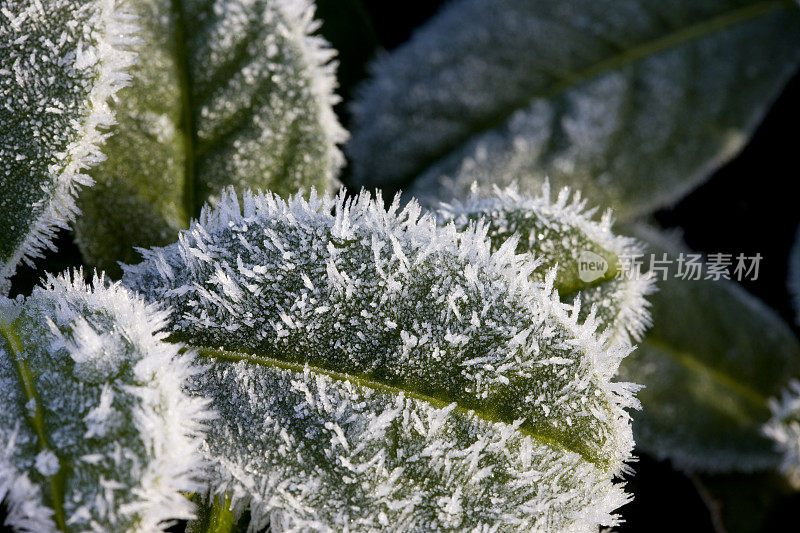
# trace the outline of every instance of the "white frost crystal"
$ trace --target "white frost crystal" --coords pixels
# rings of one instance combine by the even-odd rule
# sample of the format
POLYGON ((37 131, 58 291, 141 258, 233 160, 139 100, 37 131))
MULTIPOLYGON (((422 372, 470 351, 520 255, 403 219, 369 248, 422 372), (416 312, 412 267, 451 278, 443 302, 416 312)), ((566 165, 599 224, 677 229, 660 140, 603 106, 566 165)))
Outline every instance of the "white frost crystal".
POLYGON ((202 426, 209 415, 206 401, 181 393, 184 382, 203 367, 192 366, 192 356, 179 354, 180 345, 164 343, 166 313, 137 299, 118 285, 106 287, 102 279, 95 278, 93 286, 86 286, 77 272, 73 281, 69 275, 48 279, 46 288, 37 288, 28 299, 0 300, 0 391, 3 403, 0 416, 0 500, 5 500, 9 511, 6 524, 20 531, 162 531, 166 520, 192 517, 192 505, 181 493, 200 489, 196 476, 201 467, 199 456, 202 426))
POLYGON ((541 282, 530 279, 537 266, 529 254, 516 255, 514 238, 493 253, 482 222, 460 230, 453 225, 440 226, 413 201, 401 211, 398 199, 386 210, 380 198, 319 198, 283 200, 272 194, 245 194, 242 204, 229 190, 214 209, 207 209, 175 245, 146 251, 143 263, 125 269, 125 283, 149 299, 170 304, 172 339, 188 341, 214 364, 191 381, 198 395, 209 396, 220 417, 206 439, 205 453, 212 464, 211 494, 227 493, 238 516, 249 506, 254 528, 269 522, 276 528, 427 530, 596 530, 597 524, 615 524, 613 510, 628 499, 612 479, 624 470, 633 445, 627 407, 635 406, 634 385, 610 381, 630 347, 611 347, 596 333, 597 321, 592 314, 579 322, 579 307, 561 303, 553 287, 554 269, 541 282))
POLYGON ((126 72, 136 56, 126 49, 132 44, 133 25, 116 0, 0 0, 0 192, 0 294, 5 293, 9 279, 21 259, 34 257, 50 243, 57 227, 65 227, 76 212, 74 196, 79 186, 93 183, 84 171, 104 159, 100 149, 108 134, 105 130, 115 122, 107 101, 130 80, 126 72))
POLYGON ((800 382, 793 379, 780 397, 770 399, 769 406, 773 416, 764 427, 764 433, 775 441, 777 450, 782 454, 780 469, 794 487, 800 488, 800 382))
POLYGON ((519 235, 517 252, 531 252, 542 265, 531 274, 535 280, 544 282, 546 273, 552 268, 556 269, 555 287, 564 302, 579 296, 583 313, 588 313, 594 305, 600 329, 607 329, 611 342, 629 343, 640 340, 650 321, 646 295, 654 291, 652 276, 639 270, 635 260, 643 254, 643 248, 633 239, 615 235, 611 230, 613 223, 611 212, 607 210, 599 221, 593 219, 597 209, 587 209, 587 203, 578 193, 572 194, 568 188, 562 188, 553 202, 550 187, 546 181, 539 196, 522 195, 514 185, 504 189, 495 186, 492 195, 484 196, 474 189, 467 201, 441 205, 438 211, 443 222, 453 221, 459 227, 465 227, 470 223, 483 218, 487 226, 493 249, 498 249, 510 236, 519 235), (587 261, 599 262, 600 271, 588 270, 587 261))

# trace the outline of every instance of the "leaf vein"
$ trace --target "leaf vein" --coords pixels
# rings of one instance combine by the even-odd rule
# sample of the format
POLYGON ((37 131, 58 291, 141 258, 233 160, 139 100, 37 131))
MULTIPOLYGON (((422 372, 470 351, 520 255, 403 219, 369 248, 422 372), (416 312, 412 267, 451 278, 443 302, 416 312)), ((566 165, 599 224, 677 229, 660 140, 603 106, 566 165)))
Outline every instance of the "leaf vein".
MULTIPOLYGON (((306 364, 293 363, 263 356, 222 349, 218 349, 195 345, 185 344, 185 348, 196 351, 200 356, 218 360, 237 362, 241 361, 298 372, 302 372, 308 367, 313 373, 324 375, 338 381, 348 381, 364 387, 394 394, 403 394, 407 397, 422 401, 441 409, 453 403, 441 399, 369 379, 364 377, 326 369, 306 364)), ((546 435, 540 434, 523 425, 518 428, 520 433, 549 446, 579 455, 587 462, 595 464, 586 454, 546 435)), ((468 409, 458 405, 453 410, 465 416, 473 415, 489 423, 507 422, 487 415, 481 411, 468 409)))
POLYGON ((478 121, 470 131, 443 147, 442 151, 424 158, 407 176, 407 181, 425 173, 439 161, 447 159, 459 151, 460 147, 482 134, 500 127, 507 122, 513 114, 536 99, 552 99, 591 80, 635 62, 704 38, 716 33, 774 13, 780 10, 795 8, 795 4, 788 0, 766 0, 719 14, 712 18, 643 43, 593 64, 574 73, 566 73, 548 88, 530 96, 526 101, 501 110, 497 114, 482 121, 478 121))
POLYGON ((67 531, 66 523, 63 505, 64 492, 63 488, 64 482, 64 465, 62 460, 54 451, 45 432, 43 411, 37 397, 33 374, 24 356, 19 335, 14 329, 14 325, 0 320, 0 333, 9 349, 10 354, 13 358, 22 390, 27 400, 34 402, 34 408, 33 415, 28 417, 28 421, 37 436, 37 448, 41 451, 49 451, 55 454, 59 463, 59 469, 57 473, 47 477, 49 482, 55 522, 58 528, 63 531, 67 531))

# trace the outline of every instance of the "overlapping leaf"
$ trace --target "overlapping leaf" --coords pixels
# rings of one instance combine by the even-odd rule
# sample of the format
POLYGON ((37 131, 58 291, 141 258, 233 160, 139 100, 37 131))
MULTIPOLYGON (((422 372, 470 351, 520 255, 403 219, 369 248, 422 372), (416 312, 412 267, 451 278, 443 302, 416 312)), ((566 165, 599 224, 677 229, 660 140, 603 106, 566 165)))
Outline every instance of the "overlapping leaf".
POLYGON ((648 212, 683 195, 739 150, 800 60, 800 6, 789 0, 636 1, 558 0, 462 0, 451 3, 408 42, 374 66, 374 75, 354 107, 356 120, 351 147, 357 184, 405 188, 416 177, 411 194, 435 201, 466 197, 474 180, 482 186, 518 181, 523 192, 536 192, 547 175, 556 186, 571 185, 599 205, 613 208, 619 218, 648 212))
POLYGON ((650 276, 640 270, 634 260, 642 254, 642 248, 632 239, 615 235, 611 230, 613 219, 610 211, 605 212, 599 221, 592 220, 596 210, 587 208, 579 193, 572 195, 567 187, 560 191, 555 201, 551 200, 550 185, 546 182, 539 196, 521 195, 514 186, 503 190, 496 187, 492 195, 486 196, 474 191, 469 199, 462 203, 458 201, 440 207, 439 214, 444 222, 452 221, 460 228, 466 228, 471 221, 483 220, 487 226, 493 249, 499 249, 511 236, 518 236, 517 252, 532 253, 541 266, 531 274, 534 280, 544 281, 546 272, 556 268, 555 287, 564 303, 579 297, 583 317, 593 310, 601 330, 607 330, 610 343, 638 341, 651 322, 645 297, 654 290, 650 276))
POLYGON ((304 187, 332 188, 343 159, 336 145, 346 137, 332 111, 335 65, 330 62, 334 54, 322 38, 313 35, 319 25, 313 18, 313 4, 307 0, 134 0, 130 0, 130 8, 136 12, 144 41, 132 86, 122 91, 116 108, 120 124, 107 149, 108 161, 91 172, 98 185, 82 195, 79 204, 83 214, 76 226, 78 242, 86 260, 116 274, 119 270, 116 260, 133 261, 137 256, 133 246, 164 245, 174 241, 179 229, 188 227, 189 220, 225 186, 265 188, 286 196, 304 187))
POLYGON ((776 467, 781 459, 773 442, 763 434, 762 427, 771 417, 768 398, 779 396, 793 377, 800 376, 800 344, 793 333, 775 313, 731 281, 708 279, 709 273, 704 265, 698 272, 688 265, 687 251, 658 233, 644 229, 639 231, 658 263, 667 269, 658 283, 659 291, 651 297, 653 324, 634 355, 621 364, 620 375, 645 385, 640 395, 645 415, 635 417, 634 427, 637 445, 656 456, 670 459, 680 468, 705 471, 750 471, 776 467))
POLYGON ((69 276, 49 279, 45 288, 37 288, 27 300, 0 300, 0 391, 3 403, 0 413, 0 498, 8 509, 6 524, 18 531, 161 531, 171 519, 192 518, 192 506, 181 493, 200 489, 195 477, 201 472, 199 453, 201 424, 208 418, 205 400, 190 397, 181 392, 185 381, 203 368, 193 367, 191 356, 178 356, 179 345, 164 343, 165 312, 144 303, 119 286, 105 287, 102 279, 95 279, 93 287, 86 287, 77 273, 73 282, 69 276))
POLYGON ((92 183, 85 170, 103 159, 100 148, 114 119, 106 101, 130 79, 125 73, 135 57, 126 49, 132 44, 130 19, 120 7, 118 0, 63 0, 33 1, 1 0, 0 5, 0 294, 6 293, 8 280, 22 259, 34 257, 50 243, 57 227, 65 227, 75 213, 74 195, 79 186, 92 183))
POLYGON ((365 194, 351 201, 295 197, 287 203, 273 195, 245 196, 242 207, 230 192, 171 246, 149 251, 141 265, 126 268, 124 282, 150 299, 171 304, 173 338, 192 342, 213 368, 193 381, 197 395, 209 395, 221 416, 205 442, 208 459, 213 463, 210 493, 229 496, 237 517, 249 507, 253 527, 342 528, 417 531, 436 529, 569 529, 590 531, 616 520, 609 514, 626 499, 611 477, 621 472, 632 447, 626 407, 633 406, 632 385, 610 381, 628 348, 610 348, 594 335, 598 323, 592 318, 579 322, 579 309, 561 303, 553 289, 554 269, 542 284, 529 279, 536 263, 514 252, 515 238, 493 253, 482 223, 460 231, 453 225, 439 226, 414 203, 400 211, 397 199, 388 210, 365 194))

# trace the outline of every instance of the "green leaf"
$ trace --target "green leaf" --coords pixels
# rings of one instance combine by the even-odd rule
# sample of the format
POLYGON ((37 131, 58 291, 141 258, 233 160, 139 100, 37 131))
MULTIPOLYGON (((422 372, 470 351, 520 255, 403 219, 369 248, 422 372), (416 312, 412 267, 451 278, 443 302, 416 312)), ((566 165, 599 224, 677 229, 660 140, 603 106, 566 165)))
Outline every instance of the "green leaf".
POLYGON ((84 171, 103 159, 100 148, 107 136, 106 130, 115 120, 107 103, 114 93, 130 81, 126 73, 135 56, 126 49, 132 44, 130 19, 115 0, 100 1, 54 0, 43 2, 3 0, 0 4, 0 173, 0 295, 7 292, 9 279, 20 261, 38 256, 43 248, 50 246, 56 229, 66 227, 76 212, 74 197, 79 186, 93 183, 84 171))
MULTIPOLYGON (((620 375, 643 384, 645 388, 639 394, 643 407, 642 414, 636 414, 634 427, 637 445, 643 450, 660 458, 669 458, 679 469, 715 472, 764 470, 776 467, 781 459, 773 442, 762 433, 762 426, 771 418, 768 398, 779 395, 793 377, 800 376, 800 344, 791 330, 772 310, 748 294, 732 281, 707 279, 680 279, 678 269, 679 254, 689 252, 652 230, 640 229, 638 235, 649 244, 649 251, 659 261, 666 259, 671 262, 666 280, 658 281, 658 291, 651 297, 653 325, 635 353, 621 364, 620 375)), ((705 266, 700 276, 706 278, 705 266)))
POLYGON ((595 321, 578 322, 578 309, 561 303, 553 289, 554 269, 543 284, 528 279, 535 266, 528 254, 516 255, 514 238, 493 254, 482 223, 459 232, 454 225, 439 226, 414 203, 400 211, 398 198, 386 211, 382 199, 362 195, 351 200, 296 196, 287 202, 274 195, 245 195, 242 206, 230 190, 212 211, 207 209, 175 245, 148 251, 142 264, 125 268, 125 283, 149 299, 171 305, 172 339, 189 341, 212 366, 192 381, 196 394, 210 397, 220 417, 206 438, 212 495, 229 494, 236 517, 249 507, 254 527, 365 530, 390 526, 400 530, 569 529, 595 532, 597 525, 617 522, 611 511, 627 500, 623 490, 611 480, 623 470, 632 446, 627 407, 634 406, 633 385, 610 381, 629 348, 608 346, 595 336, 595 321))
POLYGON ((230 509, 232 503, 230 499, 227 495, 219 495, 221 496, 212 497, 209 502, 200 502, 197 519, 192 521, 187 524, 186 533, 233 533, 240 532, 244 533, 247 529, 246 524, 239 524, 245 520, 243 518, 237 521, 230 509))
POLYGON ((681 0, 665 2, 574 0, 463 0, 452 2, 403 46, 373 66, 374 75, 354 107, 356 121, 350 150, 357 184, 405 188, 417 177, 409 191, 421 199, 446 200, 466 197, 474 180, 482 187, 518 181, 522 192, 536 192, 547 175, 555 186, 571 186, 623 218, 646 213, 677 199, 708 177, 714 169, 737 153, 800 61, 800 6, 789 0, 681 0))
POLYGON ((5 501, 9 511, 5 524, 20 531, 160 531, 169 525, 165 520, 193 518, 191 503, 180 493, 198 490, 200 431, 208 415, 207 402, 181 393, 183 383, 202 369, 192 366, 191 355, 178 355, 180 346, 164 342, 166 312, 146 304, 118 285, 106 287, 103 279, 95 278, 93 286, 85 286, 78 271, 73 276, 51 277, 27 299, 0 300, 0 388, 3 404, 0 414, 0 498, 5 501))
POLYGON ((107 146, 108 161, 91 172, 98 186, 82 194, 79 203, 83 215, 76 224, 77 241, 87 261, 115 275, 120 272, 117 261, 133 262, 138 256, 133 248, 173 243, 179 229, 185 228, 207 200, 213 203, 223 186, 266 188, 284 196, 312 186, 325 190, 336 186, 335 176, 344 159, 335 145, 346 137, 332 110, 335 64, 330 62, 334 54, 322 38, 313 35, 319 24, 313 19, 313 5, 305 0, 225 0, 130 0, 130 6, 137 14, 143 40, 132 86, 122 91, 116 108, 119 119, 118 133, 107 146))
POLYGON ((532 272, 531 279, 540 282, 546 281, 546 274, 553 268, 556 272, 554 287, 566 304, 578 297, 581 305, 580 315, 583 320, 593 311, 600 330, 607 332, 610 343, 629 343, 639 340, 650 323, 646 296, 653 291, 652 279, 641 272, 630 260, 642 253, 641 246, 632 239, 618 236, 611 231, 613 220, 609 210, 598 221, 593 219, 597 209, 587 209, 579 193, 572 195, 568 188, 562 188, 555 201, 551 200, 550 184, 545 181, 540 196, 521 195, 514 186, 502 190, 496 187, 492 195, 485 197, 476 191, 463 203, 458 201, 440 206, 439 215, 443 223, 453 222, 461 230, 479 219, 485 222, 493 251, 497 250, 512 236, 518 236, 517 253, 532 253, 541 266, 532 272))

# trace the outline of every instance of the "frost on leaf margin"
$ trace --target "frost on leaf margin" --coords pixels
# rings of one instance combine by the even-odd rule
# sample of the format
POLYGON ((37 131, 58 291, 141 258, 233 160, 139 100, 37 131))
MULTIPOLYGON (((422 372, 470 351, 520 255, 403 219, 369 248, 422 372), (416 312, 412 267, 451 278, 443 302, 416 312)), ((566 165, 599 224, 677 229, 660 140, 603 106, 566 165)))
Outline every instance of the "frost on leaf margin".
POLYGON ((572 194, 569 188, 562 188, 554 202, 551 198, 550 184, 546 181, 538 197, 521 194, 515 184, 504 189, 494 186, 491 194, 485 197, 475 186, 467 201, 439 205, 438 214, 443 223, 451 221, 461 228, 479 219, 485 220, 493 249, 498 249, 510 237, 518 235, 517 252, 532 253, 541 266, 532 272, 533 279, 544 282, 546 273, 552 268, 556 269, 555 287, 564 302, 579 298, 582 316, 586 316, 593 308, 601 331, 606 329, 611 343, 630 343, 640 340, 645 330, 651 323, 646 296, 655 290, 652 277, 638 268, 632 260, 643 253, 642 248, 634 239, 616 235, 612 231, 613 220, 611 211, 607 210, 599 221, 593 220, 597 208, 588 209, 579 192, 572 194), (600 266, 602 270, 589 270, 587 262, 600 266))
POLYGON ((81 195, 78 204, 84 214, 75 224, 78 245, 87 261, 115 276, 121 273, 116 261, 133 262, 139 257, 134 248, 170 244, 207 201, 214 202, 223 187, 268 189, 284 197, 310 187, 333 190, 339 187, 336 176, 344 160, 337 146, 347 138, 332 109, 336 102, 335 51, 318 35, 313 3, 305 0, 199 1, 129 0, 131 11, 137 14, 143 40, 139 53, 142 59, 133 69, 133 84, 121 91, 115 107, 119 123, 106 149, 108 160, 90 172, 98 185, 81 195))
POLYGON ((181 391, 186 381, 204 368, 193 366, 193 355, 179 355, 180 345, 164 342, 167 312, 143 302, 119 285, 106 286, 104 279, 95 277, 92 287, 84 284, 80 271, 72 276, 49 277, 44 287, 36 288, 28 299, 0 300, 0 389, 4 403, 0 415, 0 500, 5 500, 10 512, 5 523, 20 531, 49 531, 53 530, 162 531, 166 520, 193 517, 193 505, 180 493, 200 490, 196 477, 202 469, 198 449, 202 442, 202 426, 210 416, 205 400, 190 397, 181 391))
POLYGON ((93 183, 84 171, 104 159, 100 147, 108 135, 106 129, 114 123, 114 116, 108 105, 109 99, 130 80, 126 73, 136 55, 128 50, 133 41, 131 19, 121 8, 118 0, 77 1, 73 0, 22 1, 4 0, 0 4, 0 151, 0 295, 6 292, 9 278, 20 261, 35 257, 50 244, 57 228, 65 228, 76 212, 75 195, 79 186, 93 183))
POLYGON ((413 201, 401 211, 398 197, 388 209, 365 193, 351 200, 295 196, 287 202, 273 195, 245 194, 242 206, 231 190, 172 246, 146 251, 142 264, 125 267, 125 283, 149 299, 170 304, 172 338, 193 342, 201 355, 215 360, 212 370, 194 381, 222 415, 207 440, 208 457, 215 465, 211 492, 232 494, 237 513, 249 506, 258 526, 270 518, 289 525, 325 524, 333 530, 355 521, 362 525, 399 524, 413 530, 456 519, 447 513, 461 506, 463 527, 578 527, 615 523, 612 510, 626 499, 611 479, 623 471, 633 445, 627 408, 635 405, 633 384, 612 382, 620 361, 632 348, 611 346, 596 336, 597 321, 592 314, 579 324, 579 307, 562 304, 553 288, 555 269, 540 283, 529 278, 536 265, 529 254, 516 255, 514 238, 494 252, 481 221, 460 231, 453 225, 440 226, 413 201), (501 460, 500 448, 529 450, 501 460), (477 494, 497 494, 491 505, 477 501, 477 494))
POLYGON ((354 105, 353 139, 349 147, 356 185, 404 188, 423 202, 466 197, 473 180, 485 187, 518 181, 523 192, 536 193, 547 175, 556 186, 573 186, 602 207, 612 207, 621 220, 645 214, 680 198, 741 149, 778 93, 800 65, 800 9, 796 3, 783 1, 697 0, 647 1, 617 0, 611 5, 593 0, 462 0, 450 2, 406 43, 374 63, 372 76, 354 105))
MULTIPOLYGON (((764 433, 775 442, 777 449, 782 456, 779 468, 794 487, 800 490, 800 381, 793 379, 780 394, 770 399, 769 405, 772 416, 764 426, 764 433)), ((796 321, 800 324, 800 227, 791 252, 789 262, 788 287, 796 315, 796 321)))

